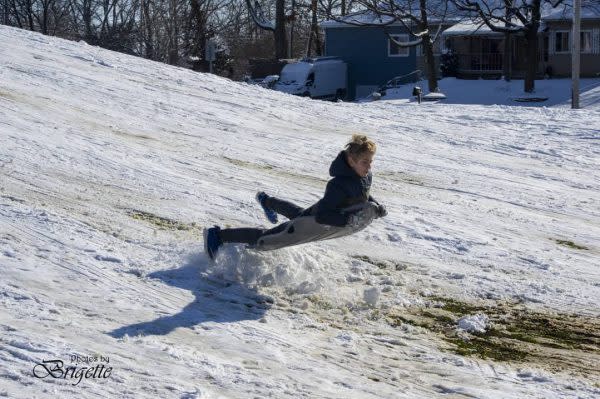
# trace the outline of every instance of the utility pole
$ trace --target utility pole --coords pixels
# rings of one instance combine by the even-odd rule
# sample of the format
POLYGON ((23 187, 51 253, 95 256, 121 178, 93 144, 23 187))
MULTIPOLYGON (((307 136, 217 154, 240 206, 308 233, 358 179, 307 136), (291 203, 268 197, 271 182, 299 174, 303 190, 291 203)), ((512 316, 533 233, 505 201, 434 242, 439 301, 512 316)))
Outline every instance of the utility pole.
POLYGON ((8 25, 8 19, 9 21, 8 14, 8 0, 2 0, 2 17, 0 20, 0 24, 8 25))
POLYGON ((580 57, 580 32, 581 10, 581 0, 574 0, 573 6, 574 10, 572 36, 573 36, 572 43, 573 43, 572 50, 572 109, 580 109, 579 95, 580 57))

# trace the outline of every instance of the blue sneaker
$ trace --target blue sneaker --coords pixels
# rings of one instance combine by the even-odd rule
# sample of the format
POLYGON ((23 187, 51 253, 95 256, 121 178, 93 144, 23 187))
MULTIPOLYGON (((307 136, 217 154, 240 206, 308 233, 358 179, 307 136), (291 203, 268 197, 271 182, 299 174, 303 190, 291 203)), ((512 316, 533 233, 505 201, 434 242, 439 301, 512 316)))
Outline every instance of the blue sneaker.
POLYGON ((266 208, 265 202, 267 198, 267 194, 261 191, 256 193, 256 199, 262 207, 266 217, 272 224, 277 224, 278 220, 277 213, 273 210, 267 207, 266 208))
POLYGON ((214 260, 217 254, 219 248, 223 243, 220 237, 220 227, 215 225, 214 227, 210 228, 205 228, 203 233, 204 237, 204 250, 211 260, 215 261, 214 260))

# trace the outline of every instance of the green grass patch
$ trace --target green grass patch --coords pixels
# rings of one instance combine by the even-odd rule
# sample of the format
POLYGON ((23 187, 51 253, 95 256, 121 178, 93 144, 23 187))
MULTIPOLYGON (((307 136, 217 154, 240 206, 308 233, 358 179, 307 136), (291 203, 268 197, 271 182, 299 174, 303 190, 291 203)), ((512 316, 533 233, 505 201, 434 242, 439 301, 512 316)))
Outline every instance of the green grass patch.
POLYGON ((464 356, 475 356, 484 359, 491 359, 497 361, 522 361, 528 358, 528 353, 522 350, 517 349, 515 346, 508 343, 503 340, 487 337, 482 337, 476 336, 467 340, 459 337, 451 338, 446 338, 446 341, 454 345, 453 351, 457 354, 464 356))
POLYGON ((462 316, 476 313, 488 310, 488 307, 482 305, 478 305, 461 301, 454 299, 434 296, 429 298, 433 300, 442 303, 441 309, 456 315, 462 316))
POLYGON ((528 361, 532 359, 542 362, 552 357, 559 364, 561 356, 565 356, 564 364, 569 364, 568 355, 564 355, 564 350, 575 350, 597 359, 600 355, 600 319, 586 316, 540 312, 530 310, 518 304, 501 302, 491 303, 470 303, 451 298, 437 297, 428 297, 432 301, 427 307, 411 309, 402 314, 386 315, 385 320, 393 327, 408 324, 426 329, 437 335, 450 345, 450 351, 463 356, 472 356, 499 361, 528 361), (486 332, 468 334, 457 330, 458 321, 461 317, 484 312, 490 319, 490 327, 486 332))
POLYGON ((415 185, 423 186, 424 184, 423 180, 420 177, 403 172, 381 171, 378 174, 378 178, 382 178, 387 180, 415 185))
POLYGON ((390 260, 380 260, 374 259, 366 255, 351 255, 352 258, 363 262, 368 263, 377 267, 380 269, 387 269, 399 271, 407 269, 408 265, 405 263, 397 262, 390 260))
POLYGON ((572 249, 581 250, 590 250, 587 247, 575 244, 573 241, 568 240, 564 240, 556 239, 555 242, 560 245, 568 247, 572 249))
POLYGON ((303 181, 314 185, 317 183, 326 183, 327 180, 311 176, 293 173, 285 170, 282 170, 274 166, 267 164, 259 164, 247 161, 245 161, 228 157, 223 157, 223 159, 232 164, 242 168, 258 170, 263 171, 275 176, 299 181, 303 181))
POLYGON ((156 215, 148 212, 136 210, 132 210, 127 214, 134 219, 144 221, 153 224, 161 229, 168 230, 177 230, 186 231, 191 230, 195 227, 195 223, 189 224, 185 224, 178 221, 156 215))
POLYGON ((375 260, 365 255, 355 255, 351 257, 353 258, 373 265, 381 269, 385 269, 389 267, 389 262, 385 261, 381 261, 375 260))
POLYGON ((232 164, 240 167, 256 169, 272 170, 274 167, 270 165, 262 165, 250 162, 232 158, 227 157, 223 157, 226 161, 232 164))
POLYGON ((322 297, 317 295, 311 295, 306 298, 313 304, 313 305, 323 310, 330 310, 334 309, 334 305, 330 302, 326 300, 322 297))

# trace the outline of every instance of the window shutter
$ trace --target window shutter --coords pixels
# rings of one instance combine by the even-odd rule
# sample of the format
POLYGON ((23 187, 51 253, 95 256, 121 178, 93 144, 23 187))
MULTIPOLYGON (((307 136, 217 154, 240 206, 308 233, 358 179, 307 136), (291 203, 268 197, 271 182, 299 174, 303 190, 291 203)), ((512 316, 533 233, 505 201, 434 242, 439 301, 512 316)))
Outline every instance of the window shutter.
POLYGON ((596 28, 592 30, 592 52, 595 54, 600 54, 600 29, 596 28))
POLYGON ((548 51, 550 55, 556 54, 555 53, 555 48, 556 36, 556 32, 554 31, 550 31, 549 34, 549 47, 548 51))

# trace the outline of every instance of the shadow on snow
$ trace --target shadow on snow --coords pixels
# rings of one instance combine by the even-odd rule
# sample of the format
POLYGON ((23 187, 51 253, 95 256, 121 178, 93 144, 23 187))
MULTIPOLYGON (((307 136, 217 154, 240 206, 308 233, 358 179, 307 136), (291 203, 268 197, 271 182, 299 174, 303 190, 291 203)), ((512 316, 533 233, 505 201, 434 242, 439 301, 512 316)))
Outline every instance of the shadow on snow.
POLYGON ((197 325, 208 322, 227 323, 245 320, 257 320, 262 318, 271 305, 272 301, 269 297, 259 294, 255 289, 218 280, 213 280, 201 276, 200 272, 208 268, 207 260, 205 254, 196 254, 182 267, 154 272, 145 277, 159 280, 168 285, 194 293, 195 299, 176 314, 163 316, 151 321, 137 323, 121 327, 108 333, 111 337, 120 338, 125 336, 152 335, 166 335, 178 328, 192 328, 197 325))

